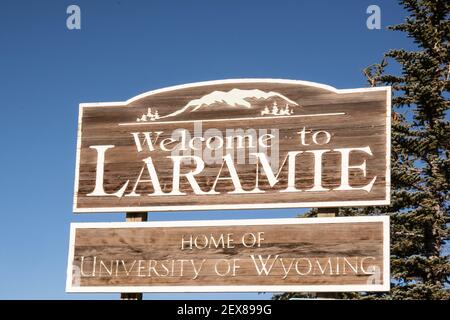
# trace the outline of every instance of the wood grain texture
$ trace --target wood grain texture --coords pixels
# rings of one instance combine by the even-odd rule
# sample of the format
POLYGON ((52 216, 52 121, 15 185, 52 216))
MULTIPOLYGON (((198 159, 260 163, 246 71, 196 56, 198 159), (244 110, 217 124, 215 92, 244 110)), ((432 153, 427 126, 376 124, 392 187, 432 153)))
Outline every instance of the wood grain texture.
MULTIPOLYGON (((389 156, 390 140, 390 88, 363 89, 352 91, 339 91, 309 84, 290 82, 242 81, 185 86, 181 88, 164 90, 121 103, 88 105, 81 105, 80 112, 74 204, 74 212, 114 212, 260 208, 293 207, 318 207, 389 204, 390 180, 389 156), (137 185, 136 191, 141 197, 126 197, 132 191, 142 168, 144 159, 151 157, 157 172, 162 191, 168 193, 172 190, 173 164, 168 157, 172 154, 159 149, 138 151, 132 133, 162 132, 158 140, 170 138, 175 130, 185 129, 193 135, 195 123, 201 123, 202 131, 215 130, 225 136, 227 130, 274 130, 278 132, 278 152, 280 165, 289 151, 307 151, 323 149, 331 149, 322 158, 322 186, 330 190, 326 192, 304 192, 284 193, 279 191, 286 189, 288 170, 286 165, 281 169, 278 183, 271 187, 267 178, 261 171, 259 177, 260 188, 264 193, 231 194, 235 187, 228 181, 219 181, 216 186, 217 195, 199 195, 194 193, 191 185, 185 177, 180 179, 180 190, 187 194, 182 196, 149 196, 154 190, 152 184, 143 182, 137 185), (138 118, 147 113, 149 108, 157 109, 160 116, 167 116, 186 106, 189 102, 216 91, 229 92, 236 88, 243 90, 259 90, 279 93, 298 104, 292 107, 292 116, 262 117, 259 112, 274 99, 247 100, 253 104, 251 108, 235 108, 218 103, 199 110, 186 112, 156 121, 137 122, 138 118), (351 169, 349 173, 351 187, 365 186, 373 176, 377 178, 370 193, 362 190, 340 191, 334 190, 341 184, 340 155, 335 148, 356 148, 370 146, 372 156, 359 152, 352 153, 351 165, 361 164, 365 159, 367 172, 365 177, 361 170, 351 169), (129 180, 124 196, 88 196, 94 189, 96 177, 97 152, 91 146, 114 145, 105 155, 104 190, 109 194, 116 192, 129 180), (298 132, 305 128, 313 132, 326 131, 331 134, 330 142, 323 145, 311 143, 307 146, 301 145, 298 132)), ((313 186, 314 176, 314 160, 312 154, 306 153, 298 158, 295 170, 296 177, 295 186, 300 190, 307 190, 313 186)), ((244 191, 252 190, 255 186, 256 172, 247 152, 244 156, 246 163, 235 165, 244 191)), ((210 190, 221 168, 221 162, 213 164, 207 164, 201 174, 196 176, 196 181, 204 192, 210 190)), ((181 167, 183 172, 192 170, 193 166, 187 164, 181 167)), ((232 158, 237 162, 236 151, 232 158)), ((273 100, 281 105, 283 100, 273 100)), ((227 170, 222 176, 228 176, 227 170)), ((148 173, 144 178, 149 180, 148 173)))
MULTIPOLYGON (((148 213, 146 212, 132 212, 126 214, 126 221, 129 222, 143 222, 148 220, 148 213)), ((121 293, 120 299, 123 300, 141 300, 144 298, 143 297, 142 293, 136 293, 130 292, 128 293, 121 293)))
POLYGON ((210 225, 196 226, 194 222, 186 222, 176 227, 144 222, 130 226, 130 223, 101 224, 77 224, 72 229, 72 252, 69 258, 69 291, 116 291, 127 289, 131 292, 158 291, 162 286, 166 292, 175 287, 174 291, 190 291, 195 287, 198 291, 207 286, 232 287, 238 291, 258 291, 260 286, 291 286, 291 290, 302 291, 305 286, 318 286, 319 291, 329 286, 339 286, 332 291, 345 291, 347 286, 360 286, 361 290, 377 291, 388 286, 389 278, 388 255, 388 217, 363 217, 356 221, 347 218, 314 218, 268 220, 251 225, 251 219, 244 222, 229 221, 224 225, 210 225), (265 259, 273 265, 267 274, 258 271, 265 259), (182 250, 182 239, 191 239, 198 237, 197 246, 190 247, 187 242, 182 250), (203 235, 214 238, 217 242, 205 241, 203 235), (258 289, 246 290, 245 286, 253 286, 258 289), (233 262, 238 266, 233 275, 233 262), (253 239, 261 239, 252 246, 253 239), (218 241, 223 234, 225 241, 218 241), (226 241, 229 234, 232 242, 226 241))

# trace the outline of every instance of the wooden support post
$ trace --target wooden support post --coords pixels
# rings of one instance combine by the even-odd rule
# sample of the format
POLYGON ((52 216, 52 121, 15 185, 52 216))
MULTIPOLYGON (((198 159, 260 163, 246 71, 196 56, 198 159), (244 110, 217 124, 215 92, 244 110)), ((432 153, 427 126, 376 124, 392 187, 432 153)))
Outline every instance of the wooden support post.
POLYGON ((338 213, 338 208, 318 208, 317 218, 318 217, 336 217, 338 213))
MULTIPOLYGON (((339 209, 331 207, 332 208, 318 208, 317 218, 318 217, 336 217, 338 214, 339 209)), ((337 299, 337 293, 331 292, 319 292, 321 293, 316 293, 316 298, 323 299, 337 299)))
MULTIPOLYGON (((127 212, 126 215, 126 221, 129 222, 142 222, 147 221, 148 217, 148 213, 146 212, 127 212)), ((141 293, 121 293, 120 298, 122 300, 142 300, 143 298, 143 294, 141 293)))
POLYGON ((146 212, 128 212, 130 213, 126 213, 126 221, 129 222, 144 222, 148 220, 148 213, 146 212))

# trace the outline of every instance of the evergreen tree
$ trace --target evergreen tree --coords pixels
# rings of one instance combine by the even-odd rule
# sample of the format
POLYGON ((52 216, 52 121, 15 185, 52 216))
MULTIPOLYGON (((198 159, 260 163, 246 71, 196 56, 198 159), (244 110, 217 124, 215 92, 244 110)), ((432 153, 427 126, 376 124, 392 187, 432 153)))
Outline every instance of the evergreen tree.
MULTIPOLYGON (((409 14, 405 22, 388 29, 404 32, 417 44, 417 51, 408 51, 401 49, 389 50, 381 63, 366 68, 364 72, 371 86, 386 85, 392 86, 393 95, 392 104, 392 149, 391 162, 392 174, 391 178, 392 198, 391 205, 387 207, 339 208, 339 215, 377 215, 389 213, 391 217, 391 291, 387 293, 373 294, 369 293, 361 294, 352 293, 336 294, 342 298, 424 299, 450 299, 449 281, 450 275, 449 255, 444 252, 445 243, 449 240, 449 203, 450 165, 449 148, 450 140, 449 105, 450 72, 449 45, 450 25, 449 21, 450 3, 446 0, 401 0, 400 2, 409 14), (393 75, 386 72, 387 63, 391 62, 400 64, 401 75, 393 75)), ((292 292, 274 296, 274 299, 286 299, 296 296, 303 296, 292 292)), ((310 210, 306 216, 315 216, 318 210, 310 210)))

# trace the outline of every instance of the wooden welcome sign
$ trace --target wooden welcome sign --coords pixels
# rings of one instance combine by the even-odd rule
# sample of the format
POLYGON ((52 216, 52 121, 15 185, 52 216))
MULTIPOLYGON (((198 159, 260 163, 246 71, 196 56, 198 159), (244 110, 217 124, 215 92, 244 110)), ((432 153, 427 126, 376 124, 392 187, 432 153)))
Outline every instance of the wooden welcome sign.
POLYGON ((301 291, 389 291, 389 217, 379 217, 344 217, 328 218, 216 221, 205 221, 98 223, 76 223, 71 225, 71 232, 66 292, 174 292, 301 291))
POLYGON ((389 204, 390 182, 390 87, 340 90, 324 85, 301 81, 261 79, 245 79, 206 82, 177 86, 148 92, 124 102, 104 103, 84 103, 80 105, 74 204, 74 212, 113 212, 307 207, 382 205, 389 204))

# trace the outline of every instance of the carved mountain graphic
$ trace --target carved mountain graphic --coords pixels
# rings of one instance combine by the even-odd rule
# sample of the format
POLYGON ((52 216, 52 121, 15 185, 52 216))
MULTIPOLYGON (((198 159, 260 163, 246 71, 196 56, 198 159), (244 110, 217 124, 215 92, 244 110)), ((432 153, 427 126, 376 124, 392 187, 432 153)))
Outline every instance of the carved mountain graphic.
POLYGON ((235 111, 244 116, 262 116, 266 115, 279 116, 288 116, 294 113, 292 107, 300 107, 298 103, 279 93, 271 91, 267 92, 258 89, 244 90, 235 88, 229 91, 214 91, 199 98, 190 101, 184 106, 178 110, 169 114, 163 116, 159 115, 157 109, 154 114, 151 107, 148 112, 136 121, 153 121, 171 118, 170 120, 175 120, 181 117, 185 117, 189 118, 195 115, 197 116, 201 113, 206 113, 210 115, 215 112, 225 111, 228 113, 235 111))

